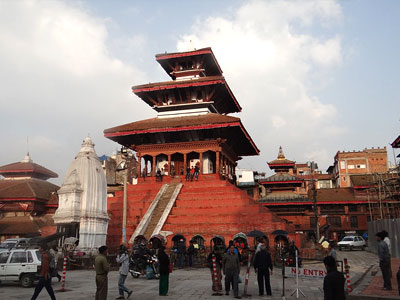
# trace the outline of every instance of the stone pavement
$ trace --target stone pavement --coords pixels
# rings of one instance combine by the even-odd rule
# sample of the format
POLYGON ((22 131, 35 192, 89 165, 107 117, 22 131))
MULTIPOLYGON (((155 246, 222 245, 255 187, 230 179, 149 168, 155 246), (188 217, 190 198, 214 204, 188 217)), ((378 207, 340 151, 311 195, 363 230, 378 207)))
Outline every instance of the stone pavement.
MULTIPOLYGON (((150 300, 151 299, 187 299, 189 300, 200 299, 204 300, 209 299, 222 300, 233 299, 232 290, 230 296, 212 296, 210 271, 205 268, 199 269, 189 269, 175 270, 170 276, 170 290, 167 297, 158 297, 158 280, 147 280, 144 278, 135 279, 129 276, 127 280, 127 286, 134 291, 130 299, 150 300)), ((66 287, 69 291, 55 293, 58 300, 70 299, 93 299, 95 291, 94 275, 94 271, 81 270, 83 271, 69 271, 67 274, 66 287)), ((363 251, 352 251, 350 252, 338 252, 338 258, 340 259, 346 256, 349 260, 351 276, 352 280, 358 280, 372 264, 377 263, 376 255, 363 251)), ((282 277, 280 269, 275 269, 271 279, 273 298, 262 297, 258 296, 258 289, 253 267, 250 274, 248 293, 252 295, 249 299, 282 299, 282 277)), ((300 298, 314 300, 323 299, 322 286, 323 279, 301 279, 299 285, 300 289, 305 293, 306 298, 303 298, 300 293, 300 298)), ((16 284, 4 284, 0 286, 0 299, 29 299, 33 293, 33 288, 23 288, 16 284)), ((115 299, 118 295, 118 290, 117 286, 118 278, 118 272, 114 271, 109 273, 109 290, 108 299, 115 299)), ((287 278, 285 281, 285 293, 286 299, 296 299, 295 295, 289 296, 295 288, 295 278, 287 278)), ((322 263, 313 261, 309 262, 304 263, 304 267, 323 269, 322 263)), ((50 299, 45 288, 37 299, 50 299)), ((53 278, 53 286, 55 290, 60 289, 60 284, 53 278)), ((240 295, 243 293, 243 282, 240 286, 240 295)), ((242 278, 244 278, 245 268, 241 271, 242 278)))
POLYGON ((375 299, 400 299, 396 277, 396 274, 399 269, 400 263, 400 259, 392 259, 392 291, 387 291, 382 289, 383 285, 383 281, 381 273, 378 262, 376 262, 369 272, 366 273, 365 276, 359 286, 356 287, 355 292, 358 296, 353 299, 367 299, 373 295, 375 299))

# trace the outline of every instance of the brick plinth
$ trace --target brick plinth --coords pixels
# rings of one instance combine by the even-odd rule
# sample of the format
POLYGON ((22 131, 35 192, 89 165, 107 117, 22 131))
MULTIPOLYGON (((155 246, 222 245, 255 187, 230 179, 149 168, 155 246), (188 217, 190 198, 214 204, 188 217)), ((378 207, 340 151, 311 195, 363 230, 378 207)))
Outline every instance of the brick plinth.
MULTIPOLYGON (((172 237, 176 234, 182 234, 189 240, 198 233, 206 239, 206 246, 210 245, 211 238, 216 235, 222 235, 227 243, 237 233, 242 232, 246 233, 255 229, 260 230, 268 234, 271 246, 274 237, 270 235, 274 230, 281 229, 287 231, 294 237, 294 228, 262 206, 257 203, 244 192, 228 182, 220 179, 215 175, 201 175, 198 181, 186 182, 184 177, 171 179, 182 182, 183 186, 162 230, 174 232, 167 239, 167 247, 171 247, 172 237)), ((127 236, 128 240, 163 184, 170 181, 170 177, 164 176, 162 184, 149 177, 145 180, 141 179, 137 185, 128 185, 127 190, 128 207, 127 212, 127 236)), ((110 218, 107 240, 110 249, 116 249, 122 240, 123 190, 115 192, 115 197, 108 197, 108 210, 110 218)))

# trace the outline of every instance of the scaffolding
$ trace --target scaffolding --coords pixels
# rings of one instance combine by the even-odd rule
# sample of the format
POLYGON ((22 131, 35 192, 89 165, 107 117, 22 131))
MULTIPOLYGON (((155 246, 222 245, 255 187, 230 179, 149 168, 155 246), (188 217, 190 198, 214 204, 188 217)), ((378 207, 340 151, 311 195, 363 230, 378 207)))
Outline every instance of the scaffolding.
POLYGON ((368 202, 369 214, 372 221, 373 219, 373 212, 379 211, 378 212, 379 219, 389 219, 400 218, 400 176, 399 167, 390 172, 384 173, 374 173, 367 177, 368 181, 367 198, 368 202))

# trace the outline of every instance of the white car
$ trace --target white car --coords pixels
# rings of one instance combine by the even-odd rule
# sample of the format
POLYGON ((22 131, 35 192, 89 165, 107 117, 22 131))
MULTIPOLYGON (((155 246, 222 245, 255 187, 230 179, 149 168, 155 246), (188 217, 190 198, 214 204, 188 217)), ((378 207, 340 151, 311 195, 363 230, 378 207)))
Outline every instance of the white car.
POLYGON ((7 239, 0 243, 0 250, 16 248, 22 248, 27 247, 29 242, 30 238, 10 238, 12 239, 7 239))
POLYGON ((343 249, 347 249, 351 250, 358 249, 365 250, 366 244, 365 240, 360 236, 347 236, 343 238, 337 245, 340 251, 343 249))
POLYGON ((23 287, 31 287, 36 279, 38 279, 39 274, 38 271, 41 265, 41 254, 38 249, 12 249, 8 251, 4 251, 0 252, 0 282, 13 281, 19 281, 23 287))

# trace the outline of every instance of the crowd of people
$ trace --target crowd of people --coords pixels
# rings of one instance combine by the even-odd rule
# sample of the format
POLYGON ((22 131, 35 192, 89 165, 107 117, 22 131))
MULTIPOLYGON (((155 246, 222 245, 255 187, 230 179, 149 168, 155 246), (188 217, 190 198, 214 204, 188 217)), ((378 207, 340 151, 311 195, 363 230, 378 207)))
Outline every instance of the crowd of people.
MULTIPOLYGON (((217 247, 213 247, 207 258, 207 266, 211 269, 212 290, 217 293, 223 290, 222 281, 223 275, 225 295, 229 295, 232 289, 234 298, 239 299, 239 283, 241 282, 240 271, 241 262, 243 261, 242 250, 239 244, 230 241, 228 247, 222 251, 217 247)), ((344 273, 337 271, 337 257, 334 243, 330 243, 327 255, 323 260, 327 273, 323 282, 324 300, 346 300, 344 289, 345 281, 344 273)), ((259 296, 265 295, 272 296, 270 277, 273 273, 273 264, 267 243, 262 237, 256 246, 252 263, 257 277, 259 296)), ((58 277, 60 282, 61 277, 54 266, 54 260, 58 261, 56 248, 49 251, 47 245, 41 245, 39 249, 42 259, 40 277, 31 300, 36 299, 41 291, 45 287, 51 299, 56 300, 51 284, 51 277, 58 277)), ((391 242, 387 232, 384 230, 377 233, 379 265, 381 270, 384 283, 383 290, 392 290, 391 251, 391 242)), ((103 246, 98 249, 99 254, 96 256, 94 264, 96 277, 96 300, 102 300, 107 299, 108 287, 108 276, 110 265, 107 259, 107 246, 103 246)), ((115 260, 119 267, 119 275, 118 284, 119 296, 115 299, 122 299, 129 298, 133 292, 124 285, 129 272, 130 257, 125 246, 121 245, 115 260)), ((169 287, 169 275, 173 267, 170 257, 166 253, 163 245, 156 250, 159 263, 159 296, 167 296, 169 287)), ((190 241, 187 250, 183 239, 179 239, 171 252, 177 254, 177 268, 183 268, 186 262, 189 268, 193 266, 194 256, 199 252, 199 246, 196 241, 190 241)), ((285 251, 287 259, 300 258, 299 250, 292 240, 285 251)), ((140 247, 138 249, 146 252, 142 255, 147 255, 150 250, 145 247, 140 247)), ((400 270, 396 275, 398 283, 400 283, 400 270)))

